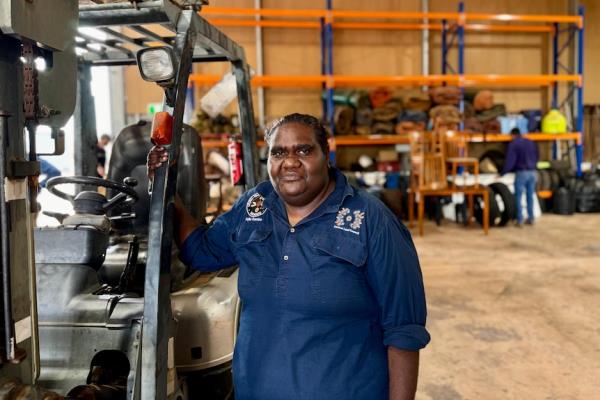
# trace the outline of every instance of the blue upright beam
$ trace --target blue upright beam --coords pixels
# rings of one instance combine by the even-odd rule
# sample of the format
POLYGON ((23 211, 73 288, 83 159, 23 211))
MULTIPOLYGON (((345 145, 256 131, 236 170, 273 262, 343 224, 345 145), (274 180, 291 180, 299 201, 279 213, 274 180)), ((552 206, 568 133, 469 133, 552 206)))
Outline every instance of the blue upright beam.
MULTIPOLYGON (((321 75, 324 76, 327 74, 327 51, 326 44, 327 38, 326 34, 325 19, 320 17, 320 51, 321 59, 320 57, 321 65, 321 75)), ((325 119, 327 119, 328 113, 328 106, 327 95, 324 95, 322 102, 322 114, 325 119)), ((326 83, 322 83, 321 87, 324 93, 326 93, 326 83)))
POLYGON ((448 64, 447 57, 448 51, 447 38, 448 24, 446 19, 442 20, 442 31, 441 42, 442 54, 441 61, 442 59, 441 71, 443 75, 446 75, 447 71, 447 62, 448 64))
MULTIPOLYGON (((577 91, 577 132, 581 134, 581 139, 576 149, 577 173, 578 177, 582 176, 582 171, 581 166, 583 159, 583 121, 584 115, 583 92, 584 52, 584 24, 578 27, 578 44, 577 48, 578 52, 577 71, 580 78, 577 91)), ((580 5, 578 11, 578 15, 584 20, 584 6, 580 5)))
MULTIPOLYGON (((325 24, 327 57, 327 70, 326 72, 329 77, 333 76, 333 31, 332 24, 330 19, 328 19, 325 24)), ((329 124, 332 134, 335 134, 334 111, 333 88, 328 86, 327 89, 327 120, 329 124)), ((332 0, 327 0, 326 4, 328 12, 332 10, 332 0)))
MULTIPOLYGON (((558 50, 559 38, 560 31, 559 30, 559 24, 554 22, 554 28, 552 46, 553 67, 552 72, 554 75, 558 74, 558 70, 559 60, 560 55, 558 50)), ((558 82, 554 81, 552 87, 552 109, 558 109, 558 82)))
MULTIPOLYGON (((459 2, 459 13, 458 36, 458 72, 461 79, 465 72, 464 57, 464 50, 465 44, 464 39, 465 29, 464 25, 465 19, 463 18, 465 9, 464 2, 459 2)), ((462 115, 464 112, 464 87, 461 81, 459 84, 460 90, 460 94, 459 109, 462 115)), ((461 119, 460 126, 460 131, 464 130, 464 120, 461 119)))

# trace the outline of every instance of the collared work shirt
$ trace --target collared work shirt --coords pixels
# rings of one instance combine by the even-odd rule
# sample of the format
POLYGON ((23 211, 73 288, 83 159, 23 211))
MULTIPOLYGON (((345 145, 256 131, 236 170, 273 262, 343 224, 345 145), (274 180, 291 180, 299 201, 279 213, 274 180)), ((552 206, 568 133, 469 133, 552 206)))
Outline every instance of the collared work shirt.
POLYGON ((350 399, 388 399, 387 346, 416 351, 428 344, 429 336, 425 328, 426 306, 422 277, 416 252, 408 231, 384 205, 371 195, 351 187, 339 171, 335 171, 336 187, 330 196, 309 216, 293 227, 289 225, 284 204, 269 182, 264 182, 242 196, 230 211, 217 218, 212 226, 197 228, 182 245, 180 258, 186 263, 206 272, 239 263, 238 291, 242 300, 242 312, 233 365, 235 391, 237 400, 350 399))

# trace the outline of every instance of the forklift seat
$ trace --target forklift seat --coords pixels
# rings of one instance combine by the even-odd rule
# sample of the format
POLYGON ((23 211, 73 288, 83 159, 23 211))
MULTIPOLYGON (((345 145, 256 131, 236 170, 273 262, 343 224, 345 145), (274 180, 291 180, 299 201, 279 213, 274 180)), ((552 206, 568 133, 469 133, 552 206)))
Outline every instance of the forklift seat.
MULTIPOLYGON (((140 199, 130 207, 137 217, 132 220, 121 220, 113 221, 113 227, 119 235, 131 234, 146 235, 149 221, 150 197, 148 193, 148 180, 146 170, 147 155, 152 147, 151 138, 151 123, 141 120, 136 124, 125 127, 119 134, 114 141, 108 172, 108 179, 121 183, 125 177, 131 177, 137 180, 138 185, 134 188, 140 199)), ((184 124, 181 141, 182 147, 178 162, 178 178, 177 183, 178 193, 187 209, 196 219, 203 220, 205 216, 208 190, 204 175, 203 156, 201 140, 194 128, 184 124)), ((123 208, 117 208, 111 212, 111 216, 118 215, 123 212, 123 208)))

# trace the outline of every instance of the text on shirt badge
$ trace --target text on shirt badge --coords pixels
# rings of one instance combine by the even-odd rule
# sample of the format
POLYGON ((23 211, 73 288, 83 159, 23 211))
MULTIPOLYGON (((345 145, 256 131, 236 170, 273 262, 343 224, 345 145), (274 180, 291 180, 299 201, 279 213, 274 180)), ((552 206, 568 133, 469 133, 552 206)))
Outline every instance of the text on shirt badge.
POLYGON ((264 205, 264 197, 260 193, 256 193, 250 197, 246 204, 246 211, 249 217, 245 221, 262 221, 262 218, 259 218, 268 210, 264 205))
POLYGON ((339 229, 359 235, 359 231, 365 216, 365 212, 358 210, 351 211, 349 208, 344 207, 339 210, 334 224, 334 229, 339 229))

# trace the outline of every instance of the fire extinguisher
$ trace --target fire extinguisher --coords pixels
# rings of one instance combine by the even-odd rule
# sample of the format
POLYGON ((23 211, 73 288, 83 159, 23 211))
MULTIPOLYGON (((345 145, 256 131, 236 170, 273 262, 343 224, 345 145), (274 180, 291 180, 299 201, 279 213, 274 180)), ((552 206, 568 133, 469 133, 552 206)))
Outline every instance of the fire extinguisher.
POLYGON ((240 140, 235 136, 231 135, 229 139, 228 148, 228 156, 230 167, 230 175, 231 181, 233 185, 239 185, 244 184, 243 173, 243 164, 242 145, 240 140))

